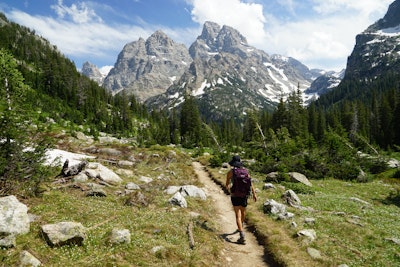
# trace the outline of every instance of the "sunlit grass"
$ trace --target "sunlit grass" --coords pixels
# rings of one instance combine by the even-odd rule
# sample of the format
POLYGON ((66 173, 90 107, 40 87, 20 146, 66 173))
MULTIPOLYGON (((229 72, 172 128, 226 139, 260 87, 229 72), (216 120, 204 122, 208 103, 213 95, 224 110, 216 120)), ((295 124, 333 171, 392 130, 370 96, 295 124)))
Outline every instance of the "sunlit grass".
MULTIPOLYGON (((332 179, 313 181, 312 194, 305 194, 297 193, 304 207, 313 208, 309 211, 288 207, 287 210, 295 214, 295 219, 287 221, 277 221, 273 217, 263 213, 262 205, 268 199, 274 199, 281 203, 281 196, 284 191, 292 188, 284 188, 277 184, 275 190, 262 190, 264 175, 256 174, 251 174, 257 179, 255 185, 259 192, 258 194, 259 202, 255 204, 250 203, 248 220, 257 230, 259 235, 265 238, 266 245, 276 257, 279 262, 283 262, 288 266, 337 266, 344 263, 350 266, 400 266, 400 246, 386 239, 391 238, 400 238, 400 206, 393 200, 393 195, 399 192, 400 183, 387 183, 384 177, 368 183, 359 183, 349 182, 332 179), (318 238, 308 246, 315 248, 320 251, 323 257, 321 261, 312 260, 305 252, 307 247, 296 236, 296 232, 302 229, 315 229, 318 238), (315 225, 309 225, 305 223, 305 218, 315 218, 315 225), (296 222, 297 228, 291 226, 292 221, 296 222)), ((220 182, 224 182, 226 170, 222 171, 215 169, 209 169, 213 176, 220 182)))
POLYGON ((115 192, 123 190, 123 186, 105 188, 108 197, 86 197, 84 192, 77 188, 64 187, 54 189, 44 193, 42 197, 28 200, 29 212, 37 216, 36 222, 31 223, 31 230, 28 234, 18 237, 16 249, 0 251, 0 266, 18 266, 19 253, 26 248, 46 266, 202 266, 211 266, 217 261, 223 244, 214 231, 201 228, 202 223, 214 213, 210 200, 204 200, 187 198, 188 208, 179 208, 167 203, 170 196, 162 191, 170 185, 182 185, 191 184, 200 185, 191 165, 191 161, 188 156, 178 151, 172 160, 166 160, 171 149, 160 148, 153 150, 132 151, 131 153, 140 154, 140 160, 132 170, 133 176, 123 176, 124 182, 134 182, 140 184, 143 193, 149 201, 148 207, 124 206, 125 198, 115 192), (61 222, 62 221, 73 221, 82 223, 87 229, 87 237, 82 246, 49 247, 40 234, 40 227, 45 224, 61 222), (109 234, 113 228, 128 229, 131 234, 131 242, 127 244, 111 245, 108 241, 109 234), (190 222, 194 225, 193 232, 196 244, 194 249, 190 249, 187 231, 187 227, 190 222), (139 176, 148 176, 154 181, 146 185, 139 181, 139 176), (197 212, 200 217, 193 218, 189 212, 197 212), (158 252, 151 251, 156 247, 162 247, 158 252))

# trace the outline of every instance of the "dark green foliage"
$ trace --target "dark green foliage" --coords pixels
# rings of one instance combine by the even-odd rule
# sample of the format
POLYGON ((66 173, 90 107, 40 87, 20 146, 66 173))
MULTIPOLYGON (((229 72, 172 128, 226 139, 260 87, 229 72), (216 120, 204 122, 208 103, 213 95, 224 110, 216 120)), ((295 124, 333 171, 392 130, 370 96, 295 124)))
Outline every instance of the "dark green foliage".
POLYGON ((230 158, 230 155, 227 153, 221 153, 217 152, 210 158, 209 162, 211 167, 216 168, 221 167, 223 163, 229 162, 230 158))
POLYGON ((30 119, 33 117, 26 108, 24 100, 27 92, 31 89, 24 84, 22 74, 18 71, 16 61, 11 54, 0 48, 0 151, 0 195, 7 195, 17 190, 21 191, 27 188, 27 194, 35 194, 37 188, 40 182, 47 176, 43 174, 47 171, 42 165, 46 151, 51 143, 41 134, 46 130, 32 127, 30 119))
POLYGON ((294 191, 297 194, 302 194, 313 195, 315 194, 315 190, 311 187, 300 183, 290 182, 284 181, 280 183, 288 190, 290 189, 294 191))
POLYGON ((181 109, 180 120, 180 126, 181 142, 183 146, 190 148, 202 145, 204 134, 202 126, 202 122, 199 111, 196 101, 193 96, 187 95, 181 109))
POLYGON ((392 178, 400 178, 400 169, 397 169, 393 175, 392 174, 392 178))

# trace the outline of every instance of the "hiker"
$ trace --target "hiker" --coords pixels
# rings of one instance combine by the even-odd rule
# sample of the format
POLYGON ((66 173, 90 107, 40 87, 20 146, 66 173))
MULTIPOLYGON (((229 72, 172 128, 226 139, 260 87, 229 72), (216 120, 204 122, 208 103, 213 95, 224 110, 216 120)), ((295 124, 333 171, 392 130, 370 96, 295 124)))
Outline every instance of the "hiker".
POLYGON ((251 183, 251 179, 239 156, 233 156, 231 161, 229 163, 233 168, 227 173, 226 182, 226 188, 231 194, 231 201, 234 209, 236 220, 237 225, 240 236, 237 243, 245 243, 245 236, 243 230, 243 224, 245 219, 247 203, 248 198, 251 190, 254 201, 257 201, 257 199, 253 184, 251 183), (232 188, 230 186, 232 180, 232 188))

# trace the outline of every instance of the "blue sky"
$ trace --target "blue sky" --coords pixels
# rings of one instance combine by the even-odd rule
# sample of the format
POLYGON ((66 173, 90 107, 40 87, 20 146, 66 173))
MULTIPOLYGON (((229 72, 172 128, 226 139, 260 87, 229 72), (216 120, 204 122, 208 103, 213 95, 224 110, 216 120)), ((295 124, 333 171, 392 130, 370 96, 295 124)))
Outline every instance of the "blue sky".
POLYGON ((6 0, 0 2, 0 10, 10 20, 30 28, 57 46, 62 53, 75 62, 77 68, 81 68, 84 62, 88 61, 100 67, 114 65, 120 52, 127 43, 137 40, 141 37, 146 39, 157 30, 162 30, 176 42, 185 44, 188 48, 200 34, 205 21, 213 21, 221 25, 228 25, 237 29, 246 37, 249 44, 268 53, 294 57, 310 68, 321 68, 327 70, 340 70, 346 67, 347 58, 355 46, 355 37, 376 21, 384 16, 389 6, 395 0, 190 0, 106 0, 102 1, 70 0, 6 0))

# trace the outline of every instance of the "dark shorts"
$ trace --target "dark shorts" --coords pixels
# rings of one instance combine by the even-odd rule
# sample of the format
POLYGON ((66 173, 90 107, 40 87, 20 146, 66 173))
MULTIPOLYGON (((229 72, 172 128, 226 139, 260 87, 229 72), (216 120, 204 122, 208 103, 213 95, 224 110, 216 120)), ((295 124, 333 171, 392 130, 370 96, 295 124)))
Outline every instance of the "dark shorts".
POLYGON ((231 196, 231 201, 233 206, 238 206, 247 207, 247 197, 237 197, 231 196))

